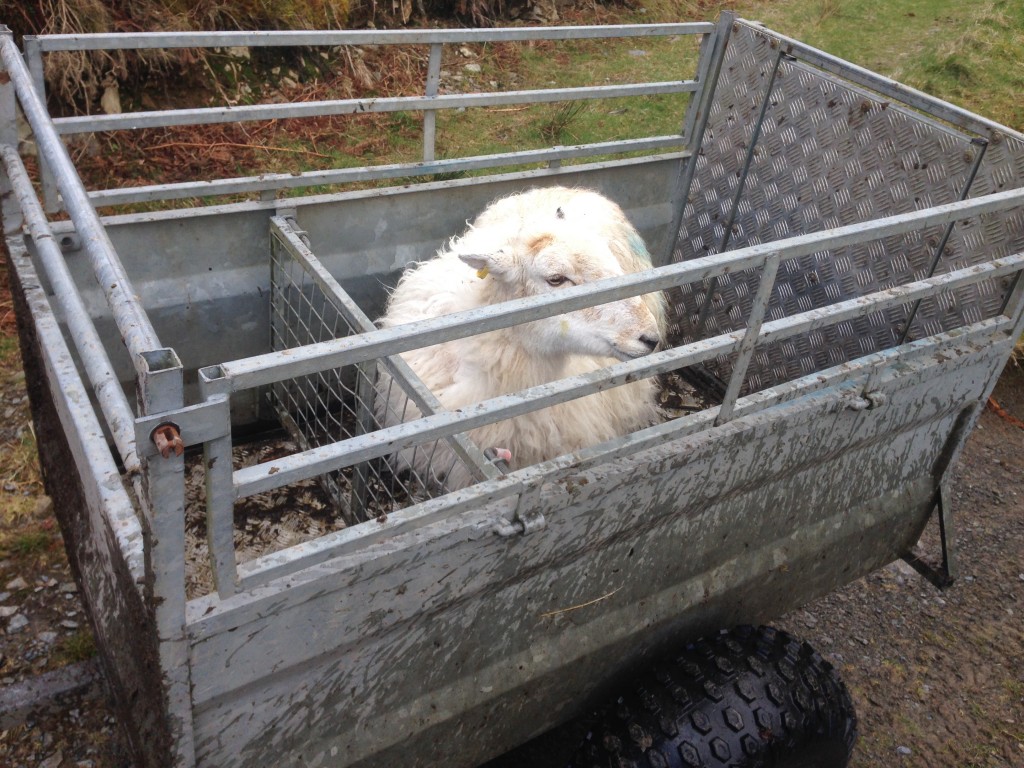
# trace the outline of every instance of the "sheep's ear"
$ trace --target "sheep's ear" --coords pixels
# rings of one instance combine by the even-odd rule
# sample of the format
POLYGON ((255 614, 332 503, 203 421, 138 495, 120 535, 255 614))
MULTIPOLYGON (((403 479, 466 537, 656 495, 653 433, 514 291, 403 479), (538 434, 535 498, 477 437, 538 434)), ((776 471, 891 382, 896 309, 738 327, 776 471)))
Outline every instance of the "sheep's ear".
POLYGON ((490 261, 488 256, 475 254, 460 254, 459 258, 468 265, 478 270, 488 268, 490 267, 490 261))
POLYGON ((505 261, 500 254, 459 254, 459 258, 465 263, 471 267, 477 270, 477 276, 482 279, 487 277, 491 273, 498 275, 503 274, 506 269, 505 261))

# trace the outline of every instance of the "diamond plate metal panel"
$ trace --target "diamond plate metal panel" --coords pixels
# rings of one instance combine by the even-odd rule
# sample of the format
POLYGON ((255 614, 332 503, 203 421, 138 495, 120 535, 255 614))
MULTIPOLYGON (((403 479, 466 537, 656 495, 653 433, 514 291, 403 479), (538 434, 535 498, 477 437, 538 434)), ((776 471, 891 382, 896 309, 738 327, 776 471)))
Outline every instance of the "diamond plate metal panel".
MULTIPOLYGON (((726 50, 673 257, 678 261, 902 213, 1024 185, 1024 147, 1017 138, 999 135, 982 138, 895 103, 853 83, 781 53, 775 39, 764 30, 738 22, 726 50), (765 116, 759 130, 756 123, 763 107, 765 116), (774 81, 771 72, 781 55, 774 81)), ((851 247, 821 252, 782 265, 766 316, 770 320, 881 290, 927 276, 946 232, 940 226, 851 247)), ((753 391, 900 343, 911 308, 907 305, 758 350, 748 369, 744 392, 753 391)), ((695 284, 671 292, 672 341, 683 343, 744 328, 760 273, 753 271, 720 277, 703 327, 698 319, 711 286, 695 284)), ((956 223, 934 266, 937 274, 1024 250, 1024 214, 1017 212, 956 223)), ((908 338, 919 338, 999 313, 1009 281, 973 286, 919 305, 908 338)), ((721 357, 707 368, 724 383, 732 372, 729 358, 721 357)))

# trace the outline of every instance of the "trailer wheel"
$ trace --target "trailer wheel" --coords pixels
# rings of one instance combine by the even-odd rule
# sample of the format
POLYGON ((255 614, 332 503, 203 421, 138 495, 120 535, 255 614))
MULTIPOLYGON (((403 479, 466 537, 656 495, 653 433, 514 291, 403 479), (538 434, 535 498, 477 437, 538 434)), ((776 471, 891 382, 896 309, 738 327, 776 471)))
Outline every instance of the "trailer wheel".
POLYGON ((850 695, 833 667, 805 643, 778 629, 743 626, 699 641, 650 668, 600 716, 574 759, 573 768, 603 768, 610 765, 638 768, 690 768, 740 765, 746 768, 843 768, 849 761, 856 736, 856 718, 850 695))

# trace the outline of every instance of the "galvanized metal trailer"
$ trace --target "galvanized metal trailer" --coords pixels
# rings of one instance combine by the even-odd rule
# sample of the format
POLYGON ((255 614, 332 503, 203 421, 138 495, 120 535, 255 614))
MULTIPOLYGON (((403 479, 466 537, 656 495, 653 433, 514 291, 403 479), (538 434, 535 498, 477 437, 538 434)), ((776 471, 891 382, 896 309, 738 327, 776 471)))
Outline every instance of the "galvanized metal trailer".
POLYGON ((1024 136, 759 26, 727 15, 717 24, 474 30, 97 35, 25 38, 25 58, 4 33, 0 112, 4 229, 42 463, 113 690, 140 762, 152 765, 474 765, 581 711, 606 684, 659 650, 716 628, 766 620, 902 556, 939 580, 954 571, 948 475, 1024 323, 1024 136), (411 260, 425 258, 497 195, 548 182, 596 187, 620 203, 647 240, 659 266, 648 272, 391 330, 374 329, 387 283, 411 260), (360 44, 429 46, 423 96, 154 112, 51 119, 44 108, 43 55, 55 51, 161 47, 360 44), (94 191, 84 190, 60 137, 78 132, 367 111, 422 111, 423 162, 94 191), (669 292, 674 343, 648 357, 447 413, 402 365, 400 352, 654 290, 669 292), (701 50, 693 76, 670 82, 479 94, 441 92, 442 50, 470 42, 697 35, 701 50), (602 445, 503 475, 461 434, 470 428, 631 380, 679 370, 708 384, 716 404, 602 445), (438 110, 536 102, 690 93, 677 134, 451 160, 434 157, 438 110), (348 527, 241 563, 234 550, 233 508, 240 499, 312 477, 328 477, 348 527), (446 439, 481 480, 470 488, 433 494, 412 477, 401 495, 379 460, 401 447, 430 445, 446 439), (185 457, 175 452, 178 442, 204 452, 206 518, 214 589, 185 599, 185 457), (246 427, 269 415, 292 427, 302 450, 260 465, 233 468, 230 451, 246 427), (367 389, 380 365, 428 416, 387 429, 375 428, 367 389), (258 192, 252 201, 98 217, 93 207, 258 192), (17 151, 16 101, 32 127, 44 173, 39 196, 17 151), (283 189, 394 178, 396 186, 280 198, 283 189), (942 563, 928 565, 913 548, 932 515, 942 524, 942 563), (482 169, 491 173, 412 184, 407 178, 482 169))

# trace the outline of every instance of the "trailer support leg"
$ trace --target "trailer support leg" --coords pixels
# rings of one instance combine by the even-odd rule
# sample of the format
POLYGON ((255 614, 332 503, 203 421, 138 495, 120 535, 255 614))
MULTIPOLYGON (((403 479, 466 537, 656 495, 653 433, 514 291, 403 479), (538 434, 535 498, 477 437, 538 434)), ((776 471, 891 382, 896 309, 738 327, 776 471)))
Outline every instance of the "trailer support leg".
POLYGON ((941 555, 941 561, 937 564, 931 562, 915 551, 907 552, 902 558, 924 578, 942 591, 952 585, 958 575, 955 541, 953 533, 953 518, 948 483, 944 481, 938 489, 935 510, 939 528, 941 555))

